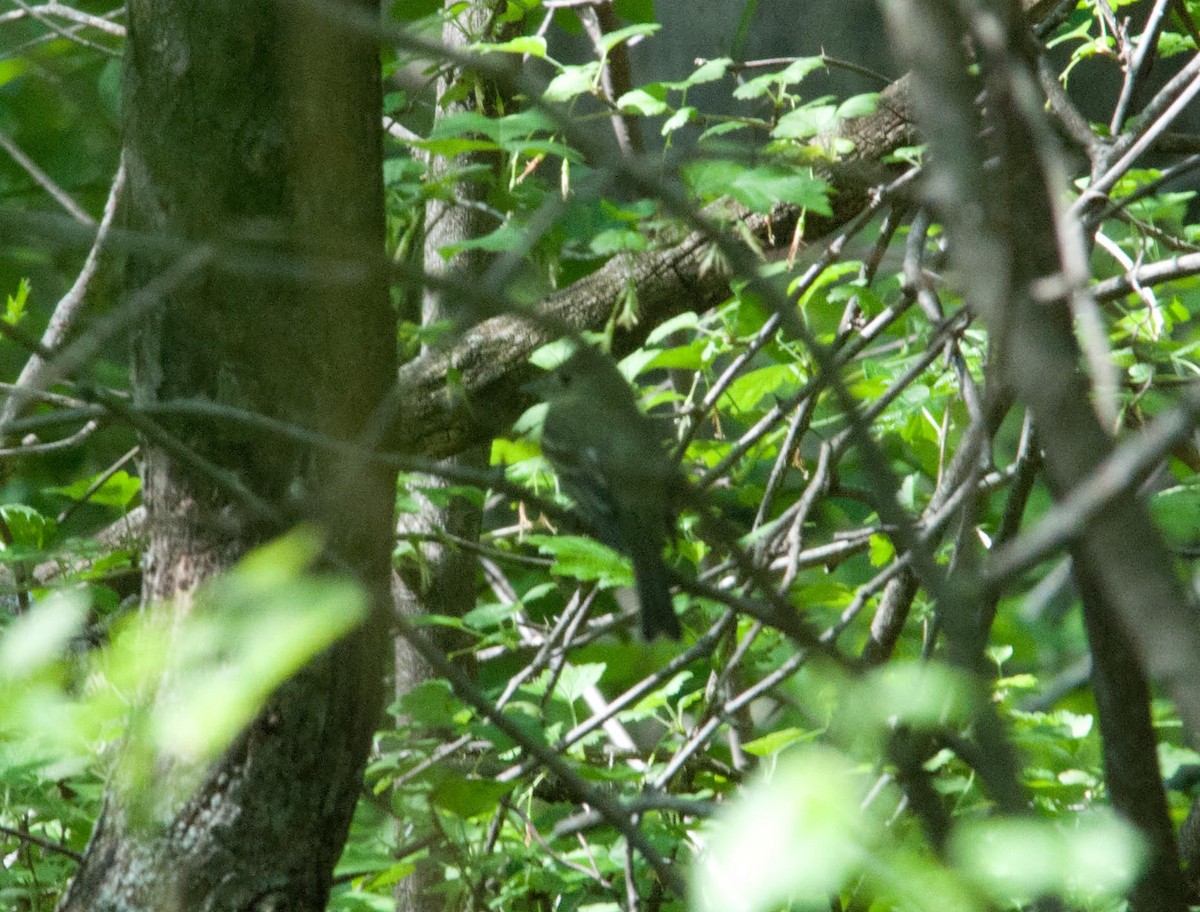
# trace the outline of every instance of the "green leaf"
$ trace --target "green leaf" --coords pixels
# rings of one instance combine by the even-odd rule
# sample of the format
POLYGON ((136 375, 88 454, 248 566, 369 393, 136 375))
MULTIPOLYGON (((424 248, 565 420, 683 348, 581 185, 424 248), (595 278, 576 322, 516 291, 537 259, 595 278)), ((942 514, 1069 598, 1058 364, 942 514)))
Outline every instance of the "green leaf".
POLYGON ((449 158, 479 151, 495 151, 501 148, 499 144, 489 140, 485 140, 461 137, 449 137, 451 138, 414 141, 410 145, 436 155, 449 158))
POLYGON ((23 56, 11 56, 6 59, 0 61, 0 88, 24 75, 28 70, 31 59, 23 56))
POLYGON ((692 163, 685 168, 685 176, 696 194, 703 197, 731 196, 755 212, 766 213, 777 203, 790 203, 803 206, 821 214, 831 214, 827 196, 828 184, 814 175, 809 168, 789 168, 779 165, 748 167, 731 161, 711 160, 692 163))
POLYGON ((585 692, 599 683, 607 667, 604 663, 591 663, 577 665, 569 662, 564 664, 559 676, 556 691, 569 702, 573 703, 583 698, 585 692))
POLYGON ((806 379, 799 365, 793 362, 785 362, 778 364, 770 365, 744 374, 730 384, 722 400, 722 405, 727 406, 735 412, 746 412, 756 407, 766 396, 785 396, 797 391, 806 379))
POLYGON ((506 438, 498 437, 493 439, 489 464, 495 466, 511 465, 526 461, 540 455, 540 450, 534 442, 524 437, 513 440, 506 438))
POLYGON ((530 355, 530 363, 547 371, 552 370, 564 362, 574 350, 574 343, 568 339, 560 339, 541 346, 530 355))
POLYGON ((989 645, 985 650, 989 659, 999 668, 1012 657, 1014 651, 1011 644, 1000 644, 996 645, 989 645))
POLYGON ((414 21, 429 16, 442 9, 444 0, 395 0, 389 7, 389 14, 394 20, 402 22, 414 21))
POLYGON ((432 791, 431 798, 437 806, 463 819, 470 819, 480 815, 493 813, 500 799, 513 790, 514 785, 489 779, 483 779, 449 776, 438 783, 432 791))
MULTIPOLYGON (((96 505, 126 509, 140 493, 141 487, 140 479, 122 470, 114 473, 102 483, 100 487, 88 497, 88 502, 96 505)), ((99 476, 83 479, 66 486, 49 488, 48 491, 64 496, 76 501, 81 500, 99 476)))
POLYGON ((573 150, 548 138, 557 132, 554 122, 542 111, 532 109, 497 118, 490 118, 473 111, 460 112, 440 119, 431 130, 427 139, 409 143, 415 147, 434 151, 440 154, 450 154, 457 144, 467 151, 474 147, 487 150, 499 148, 510 152, 526 154, 534 152, 545 152, 572 158, 579 157, 573 150), (484 137, 489 143, 476 137, 484 137))
POLYGON ((416 864, 409 861, 392 864, 385 870, 371 877, 367 878, 363 884, 363 889, 367 891, 386 891, 390 892, 390 888, 415 872, 416 864))
POLYGON ((1151 513, 1171 548, 1181 551, 1191 551, 1200 545, 1200 481, 1190 480, 1187 484, 1176 486, 1155 494, 1151 499, 1151 513))
MULTIPOLYGON (((833 264, 822 272, 815 282, 811 283, 798 302, 801 308, 807 307, 812 303, 820 301, 828 295, 830 287, 835 285, 847 277, 856 275, 861 267, 855 262, 850 261, 833 264)), ((794 293, 795 286, 801 279, 797 279, 789 287, 789 294, 794 293)))
POLYGON ((776 731, 747 743, 743 745, 743 750, 751 755, 763 757, 774 755, 799 742, 811 740, 818 733, 794 727, 788 727, 776 731))
POLYGON ((492 630, 511 620, 518 614, 521 606, 517 603, 508 603, 499 602, 476 607, 462 616, 463 625, 478 630, 492 630))
POLYGON ((880 93, 876 92, 855 95, 844 101, 838 106, 837 115, 839 119, 848 119, 872 114, 877 110, 880 97, 880 93))
POLYGON ((671 108, 665 103, 666 89, 661 83, 630 90, 617 99, 616 104, 620 110, 647 116, 656 116, 669 112, 671 108))
POLYGON ((665 341, 667 337, 674 333, 696 328, 699 324, 699 316, 693 311, 687 311, 668 320, 653 329, 648 335, 645 343, 647 347, 654 347, 665 341))
POLYGON ((475 43, 470 46, 470 50, 483 54, 492 53, 506 53, 522 55, 527 55, 541 59, 546 58, 547 50, 547 44, 544 37, 537 35, 531 36, 522 36, 500 43, 475 43))
POLYGON ((612 549, 590 538, 569 535, 547 536, 528 536, 528 541, 538 547, 540 553, 555 558, 551 572, 557 575, 570 577, 582 581, 596 581, 606 586, 629 586, 633 584, 632 570, 627 560, 612 549))
POLYGON ((817 606, 843 607, 849 603, 852 597, 852 590, 845 584, 833 579, 822 579, 800 587, 796 595, 800 603, 810 607, 817 606))
POLYGON ((894 559, 895 555, 895 549, 894 545, 889 537, 877 533, 870 536, 869 551, 869 559, 872 567, 880 567, 894 559))
POLYGON ((1179 54, 1195 52, 1196 48, 1195 39, 1190 36, 1164 30, 1160 35, 1157 47, 1158 54, 1164 59, 1168 59, 1179 54))
POLYGON ((684 106, 677 111, 669 118, 664 123, 661 129, 661 135, 667 136, 688 124, 693 117, 697 116, 698 113, 696 108, 689 106, 684 106))
POLYGON ((791 85, 798 83, 813 71, 823 68, 824 64, 820 56, 799 58, 781 71, 765 74, 746 81, 733 92, 734 97, 743 100, 755 99, 773 92, 779 92, 791 85))
POLYGON ((425 169, 424 165, 413 158, 405 155, 388 158, 383 163, 383 179, 386 186, 393 187, 408 184, 417 185, 421 184, 425 169))
MULTIPOLYGON (((12 545, 24 550, 39 551, 46 549, 55 538, 57 531, 57 526, 54 520, 42 514, 33 507, 22 504, 0 504, 0 513, 13 537, 12 545)), ((5 544, 0 544, 0 550, 8 550, 9 546, 5 544)))
POLYGON ((448 682, 442 679, 432 679, 421 682, 402 695, 392 711, 399 715, 407 716, 417 725, 436 726, 445 725, 448 719, 452 719, 461 707, 448 682))
POLYGON ((772 136, 777 139, 793 139, 797 140, 808 139, 823 133, 831 132, 838 122, 836 107, 830 103, 819 105, 807 105, 792 111, 781 117, 772 132, 772 136))
POLYGON ((686 80, 681 83, 673 84, 673 87, 684 88, 694 85, 703 84, 717 81, 725 77, 728 67, 732 64, 732 60, 726 57, 722 57, 704 61, 686 80))
POLYGON ((23 278, 19 281, 16 295, 11 294, 6 296, 6 309, 3 318, 4 322, 12 326, 18 325, 25 316, 27 303, 31 288, 29 278, 23 278))
POLYGON ((563 71, 556 75, 547 86, 543 94, 543 99, 548 102, 565 102, 582 95, 593 93, 596 88, 600 70, 600 63, 596 60, 581 65, 565 66, 563 71))
POLYGON ((506 222, 490 233, 438 249, 437 253, 447 261, 464 250, 480 250, 497 253, 521 250, 526 245, 526 233, 523 228, 510 222, 506 222))
POLYGON ((589 249, 598 256, 610 256, 617 253, 627 251, 640 251, 648 248, 649 242, 644 234, 636 229, 620 228, 614 228, 601 231, 593 236, 589 243, 589 249))
POLYGON ((742 130, 750 129, 751 124, 742 119, 732 119, 717 123, 705 130, 699 137, 699 142, 702 144, 711 139, 742 130))
POLYGON ((661 24, 656 22, 641 22, 606 33, 601 38, 598 45, 603 54, 607 55, 617 45, 634 38, 652 35, 661 29, 661 24))
POLYGON ((503 11, 498 18, 499 22, 507 24, 519 22, 523 20, 531 10, 538 8, 541 0, 506 0, 503 11))
POLYGON ((682 689, 684 684, 693 678, 693 674, 688 671, 682 671, 673 676, 669 681, 643 698, 631 708, 618 713, 620 719, 627 722, 638 721, 651 717, 659 710, 668 705, 671 698, 676 696, 682 689))

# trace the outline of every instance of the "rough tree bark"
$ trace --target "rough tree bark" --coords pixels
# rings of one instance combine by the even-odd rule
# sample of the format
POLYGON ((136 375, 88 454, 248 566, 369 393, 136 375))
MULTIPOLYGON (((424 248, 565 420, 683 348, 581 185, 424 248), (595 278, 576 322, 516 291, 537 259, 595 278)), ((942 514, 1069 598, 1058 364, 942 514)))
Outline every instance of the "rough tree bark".
MULTIPOLYGON (((395 377, 395 317, 389 304, 383 260, 379 62, 373 33, 377 7, 355 0, 308 5, 267 0, 214 0, 199 6, 174 0, 135 0, 129 4, 123 105, 129 174, 126 220, 130 229, 178 241, 179 252, 199 265, 158 304, 135 345, 135 396, 143 404, 187 395, 254 410, 348 441, 360 434, 395 377)), ((151 825, 131 820, 128 793, 113 785, 83 862, 60 908, 67 910, 323 910, 359 790, 369 740, 378 723, 386 655, 394 476, 386 470, 230 427, 181 419, 144 435, 144 497, 148 513, 144 595, 149 610, 189 611, 188 593, 256 545, 303 519, 323 531, 330 565, 353 572, 372 598, 370 620, 286 683, 191 793, 159 801, 151 825)), ((128 268, 127 291, 132 294, 174 263, 139 257, 128 268)))

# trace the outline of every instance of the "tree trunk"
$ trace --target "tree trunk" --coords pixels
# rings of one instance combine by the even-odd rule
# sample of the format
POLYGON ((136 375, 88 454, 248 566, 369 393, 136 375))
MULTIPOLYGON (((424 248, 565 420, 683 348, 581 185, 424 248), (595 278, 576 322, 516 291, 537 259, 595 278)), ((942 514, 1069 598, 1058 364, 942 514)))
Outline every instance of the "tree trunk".
MULTIPOLYGON (((129 5, 123 108, 129 177, 126 223, 157 251, 134 259, 126 274, 129 300, 152 281, 173 277, 143 325, 135 347, 135 401, 140 405, 188 397, 253 411, 350 442, 362 433, 395 377, 395 325, 384 273, 379 74, 374 5, 360 2, 278 3, 273 0, 214 0, 199 6, 179 0, 134 0, 129 5)), ((386 655, 394 475, 359 458, 312 450, 256 428, 192 419, 172 420, 144 435, 144 496, 149 519, 143 595, 150 610, 189 611, 188 593, 258 544, 302 520, 323 532, 330 566, 353 573, 371 596, 370 620, 286 682, 192 792, 167 801, 151 823, 131 819, 129 794, 113 784, 88 851, 61 907, 65 910, 323 910, 361 784, 361 772, 379 716, 386 655)))

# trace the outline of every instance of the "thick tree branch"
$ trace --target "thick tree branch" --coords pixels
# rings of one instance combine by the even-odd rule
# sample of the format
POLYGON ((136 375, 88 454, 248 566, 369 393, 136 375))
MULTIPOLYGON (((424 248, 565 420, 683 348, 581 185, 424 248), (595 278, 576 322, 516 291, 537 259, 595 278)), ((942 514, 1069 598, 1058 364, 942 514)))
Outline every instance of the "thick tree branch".
MULTIPOLYGON (((433 351, 400 368, 399 383, 403 393, 395 424, 420 430, 420 437, 410 442, 415 451, 430 457, 450 456, 508 426, 525 400, 518 389, 531 376, 526 359, 537 348, 556 338, 552 326, 557 323, 578 330, 603 328, 630 286, 636 286, 640 322, 630 330, 618 330, 617 350, 632 350, 654 326, 683 311, 704 312, 729 298, 729 274, 714 263, 711 239, 696 231, 672 247, 617 257, 595 272, 545 299, 539 306, 540 323, 511 313, 489 319, 466 331, 448 351, 433 351)), ((883 92, 876 113, 847 122, 842 134, 855 143, 855 152, 845 161, 831 166, 824 175, 831 185, 832 217, 804 213, 806 238, 819 238, 845 225, 868 203, 871 189, 887 177, 887 170, 874 164, 902 145, 916 141, 908 115, 906 82, 902 80, 883 92)), ((801 214, 800 208, 780 205, 768 217, 724 207, 742 219, 745 231, 768 256, 785 254, 801 214)))

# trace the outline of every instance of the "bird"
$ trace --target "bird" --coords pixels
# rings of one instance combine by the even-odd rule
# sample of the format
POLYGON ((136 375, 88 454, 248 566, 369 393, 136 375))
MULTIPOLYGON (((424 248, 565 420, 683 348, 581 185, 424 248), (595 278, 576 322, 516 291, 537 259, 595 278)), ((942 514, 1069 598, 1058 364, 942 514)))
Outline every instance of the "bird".
POLYGON ((638 408, 634 392, 610 359, 594 348, 581 343, 567 359, 534 384, 548 402, 542 432, 542 449, 561 485, 599 541, 630 557, 638 593, 642 634, 648 642, 661 635, 678 640, 682 633, 670 592, 671 579, 662 551, 673 531, 679 497, 684 485, 683 473, 666 451, 655 423, 638 408))

